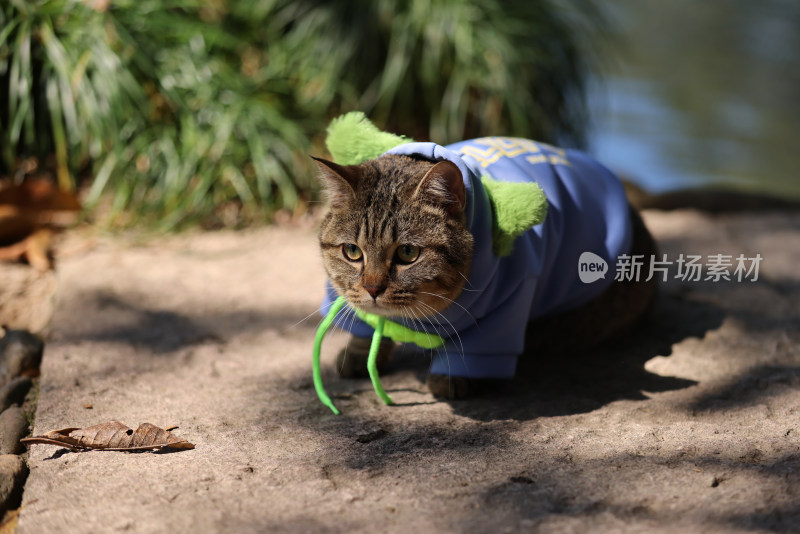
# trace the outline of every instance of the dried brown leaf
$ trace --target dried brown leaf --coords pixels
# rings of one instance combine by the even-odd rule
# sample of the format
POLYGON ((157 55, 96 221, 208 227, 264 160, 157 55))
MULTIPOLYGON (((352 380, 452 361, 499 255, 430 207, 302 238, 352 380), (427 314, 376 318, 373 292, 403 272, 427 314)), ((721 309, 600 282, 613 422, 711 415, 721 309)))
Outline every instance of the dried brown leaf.
POLYGON ((25 255, 28 245, 27 240, 23 240, 7 246, 0 246, 0 261, 17 261, 25 255))
POLYGON ((194 444, 179 438, 167 431, 149 423, 140 424, 135 431, 117 420, 101 424, 86 428, 67 428, 49 432, 41 436, 36 436, 21 440, 25 445, 38 444, 47 444, 65 447, 75 451, 99 450, 122 451, 137 451, 157 449, 194 449, 194 444))
POLYGON ((50 245, 54 232, 47 228, 41 228, 32 233, 25 241, 27 245, 25 256, 31 266, 41 271, 45 271, 51 269, 51 263, 49 253, 50 245))
MULTIPOLYGON (((31 266, 41 271, 45 271, 51 268, 51 263, 49 251, 54 231, 48 228, 41 228, 31 232, 28 236, 21 240, 12 244, 3 246, 0 241, 0 261, 16 261, 24 257, 31 266)), ((2 233, 2 225, 3 221, 0 219, 0 233, 2 233)))
POLYGON ((38 212, 79 211, 81 207, 79 201, 74 193, 62 191, 56 187, 52 181, 41 179, 27 180, 21 184, 8 186, 0 189, 0 205, 10 205, 18 207, 21 211, 38 212))
POLYGON ((27 218, 21 215, 18 209, 14 206, 0 205, 0 246, 11 244, 22 240, 35 230, 36 224, 27 218))
POLYGON ((14 534, 17 528, 19 515, 21 510, 21 508, 13 510, 10 510, 6 513, 0 526, 0 534, 14 534))
POLYGON ((18 261, 23 257, 34 267, 40 270, 51 269, 49 254, 51 239, 56 230, 77 221, 80 204, 74 193, 61 191, 50 180, 29 180, 17 185, 0 186, 0 260, 18 261))

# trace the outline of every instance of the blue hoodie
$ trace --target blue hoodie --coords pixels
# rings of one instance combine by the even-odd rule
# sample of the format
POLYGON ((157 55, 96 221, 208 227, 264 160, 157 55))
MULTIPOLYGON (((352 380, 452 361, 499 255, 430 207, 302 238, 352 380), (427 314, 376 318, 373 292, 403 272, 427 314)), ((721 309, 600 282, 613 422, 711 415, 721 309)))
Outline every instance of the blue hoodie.
MULTIPOLYGON (((432 143, 408 143, 390 150, 387 154, 419 156, 432 161, 449 160, 461 170, 467 194, 466 212, 468 228, 474 239, 473 261, 465 290, 440 316, 407 325, 415 330, 436 333, 447 341, 435 354, 430 373, 475 378, 513 378, 518 355, 522 353, 526 325, 535 318, 576 308, 597 296, 611 284, 618 256, 630 252, 631 224, 628 205, 623 186, 614 174, 584 153, 517 138, 489 137, 460 142, 445 147, 432 143), (548 201, 548 212, 544 222, 531 228, 515 240, 511 255, 500 257, 494 254, 492 244, 492 210, 480 177, 487 175, 494 180, 515 182, 532 181, 540 185, 548 201), (583 252, 593 252, 608 264, 606 276, 590 283, 583 283, 578 276, 579 258, 583 252)), ((336 324, 361 337, 371 337, 373 329, 361 321, 344 318, 341 311, 336 324)), ((325 311, 337 295, 328 283, 326 298, 321 310, 325 311)))

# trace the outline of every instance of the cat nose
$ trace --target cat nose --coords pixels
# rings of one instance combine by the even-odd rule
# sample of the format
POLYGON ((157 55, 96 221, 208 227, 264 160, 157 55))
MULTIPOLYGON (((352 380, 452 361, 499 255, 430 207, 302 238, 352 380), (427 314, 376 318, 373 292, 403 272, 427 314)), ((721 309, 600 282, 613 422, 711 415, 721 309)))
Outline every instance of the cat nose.
POLYGON ((374 299, 375 299, 386 290, 386 286, 380 285, 370 285, 368 286, 364 286, 364 288, 370 295, 374 299))

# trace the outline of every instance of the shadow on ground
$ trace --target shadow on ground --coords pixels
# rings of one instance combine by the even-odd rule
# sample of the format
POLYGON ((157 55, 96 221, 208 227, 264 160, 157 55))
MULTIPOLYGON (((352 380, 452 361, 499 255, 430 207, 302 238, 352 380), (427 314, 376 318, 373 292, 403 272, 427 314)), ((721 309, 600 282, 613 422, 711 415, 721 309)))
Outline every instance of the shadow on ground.
MULTIPOLYGON (((443 401, 427 396, 428 401, 411 404, 448 403, 454 413, 468 419, 456 427, 443 427, 436 422, 415 423, 401 419, 399 428, 395 411, 405 409, 407 405, 369 409, 365 403, 376 402, 368 380, 350 380, 332 377, 333 371, 327 370, 329 391, 337 403, 360 398, 357 404, 344 409, 345 416, 330 418, 327 408, 318 403, 308 376, 292 380, 291 395, 284 402, 308 404, 310 412, 304 419, 318 432, 351 445, 330 451, 337 464, 350 469, 375 469, 421 455, 438 454, 448 451, 460 455, 481 455, 492 449, 505 450, 514 445, 506 439, 507 430, 522 422, 543 418, 588 413, 616 400, 646 400, 645 393, 677 390, 696 385, 695 381, 651 373, 643 367, 653 357, 671 355, 673 345, 691 337, 702 338, 707 332, 720 326, 724 315, 717 307, 687 300, 679 296, 661 296, 649 320, 634 332, 610 345, 582 355, 547 358, 540 355, 528 355, 532 362, 515 381, 502 383, 479 397, 460 401, 443 401), (360 454, 362 444, 375 442, 368 454, 360 454)), ((412 390, 425 396, 426 358, 417 353, 400 350, 385 375, 399 374, 417 382, 412 390)), ((412 389, 386 387, 390 394, 412 389)))
POLYGON ((499 384, 477 400, 451 402, 454 413, 483 421, 502 419, 528 420, 534 418, 584 413, 618 400, 643 400, 648 398, 644 392, 660 392, 676 390, 695 385, 695 381, 669 376, 663 376, 647 371, 644 367, 647 361, 657 356, 670 356, 674 345, 690 337, 703 338, 707 332, 719 328, 725 315, 718 307, 672 295, 664 295, 659 298, 650 317, 634 331, 610 344, 579 354, 556 355, 528 354, 521 356, 517 379, 510 384, 499 384))
POLYGON ((717 385, 693 401, 688 407, 692 413, 708 411, 733 410, 741 407, 754 406, 763 402, 766 397, 773 397, 781 394, 786 390, 797 390, 800 386, 800 366, 792 365, 757 365, 721 384, 717 385))
MULTIPOLYGON (((536 524, 544 520, 610 516, 629 525, 633 522, 644 522, 651 525, 679 525, 683 522, 695 525, 704 523, 714 531, 718 528, 780 532, 795 532, 800 518, 800 506, 791 503, 792 496, 798 495, 800 456, 793 454, 767 460, 745 455, 740 458, 722 458, 682 451, 665 457, 619 455, 588 462, 571 462, 567 459, 553 459, 550 465, 539 464, 522 469, 506 481, 483 489, 475 498, 478 509, 502 510, 518 519, 536 524), (751 513, 732 512, 731 507, 709 510, 701 506, 690 508, 672 508, 659 501, 675 492, 687 492, 699 503, 721 499, 741 500, 746 506, 750 497, 739 494, 755 486, 762 490, 767 487, 786 496, 786 502, 762 511, 751 513), (649 474, 665 471, 673 473, 674 482, 666 486, 652 484, 649 474), (637 489, 637 497, 621 498, 616 488, 619 483, 637 489)), ((459 526, 469 531, 480 531, 476 526, 487 520, 479 514, 466 512, 459 520, 459 526)))
MULTIPOLYGON (((477 421, 527 421, 542 417, 551 417, 587 413, 618 400, 648 400, 645 392, 653 393, 677 390, 695 385, 696 381, 670 376, 664 376, 645 370, 645 363, 656 356, 670 356, 674 345, 690 338, 702 338, 722 324, 725 313, 716 306, 678 295, 662 295, 658 299, 651 314, 638 328, 614 342, 581 354, 559 355, 527 354, 521 355, 518 377, 512 381, 502 381, 489 385, 482 395, 464 400, 446 401, 428 397, 425 402, 400 403, 397 407, 447 402, 455 414, 477 421)), ((388 393, 407 391, 427 394, 425 380, 428 370, 428 357, 413 349, 399 348, 383 377, 401 374, 414 376, 415 382, 412 387, 396 389, 386 385, 388 393)), ((351 380, 341 378, 328 368, 326 382, 334 399, 363 395, 370 398, 374 395, 368 379, 351 380)), ((297 377, 292 383, 301 385, 316 399, 308 377, 297 377)), ((353 429, 349 426, 332 425, 330 429, 352 435, 353 429)))
POLYGON ((180 349, 208 342, 221 343, 240 334, 274 329, 285 331, 301 325, 308 317, 308 311, 288 307, 274 313, 249 309, 218 312, 201 312, 195 317, 168 309, 157 309, 141 303, 146 300, 128 295, 123 296, 104 291, 84 297, 81 302, 83 308, 78 315, 98 317, 102 320, 91 323, 79 322, 76 327, 61 335, 60 342, 98 341, 146 348, 154 354, 166 355, 180 349))

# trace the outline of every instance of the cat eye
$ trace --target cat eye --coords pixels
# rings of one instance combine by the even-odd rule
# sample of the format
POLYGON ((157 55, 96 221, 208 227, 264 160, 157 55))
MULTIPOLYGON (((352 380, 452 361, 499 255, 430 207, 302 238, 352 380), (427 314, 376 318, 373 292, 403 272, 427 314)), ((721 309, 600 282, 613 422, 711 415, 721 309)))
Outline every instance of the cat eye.
POLYGON ((361 249, 357 245, 348 243, 342 246, 343 255, 350 261, 360 261, 363 257, 363 253, 361 249))
POLYGON ((418 246, 410 245, 405 244, 398 247, 395 253, 396 258, 399 262, 404 264, 408 264, 412 263, 418 259, 420 254, 420 249, 418 246))

